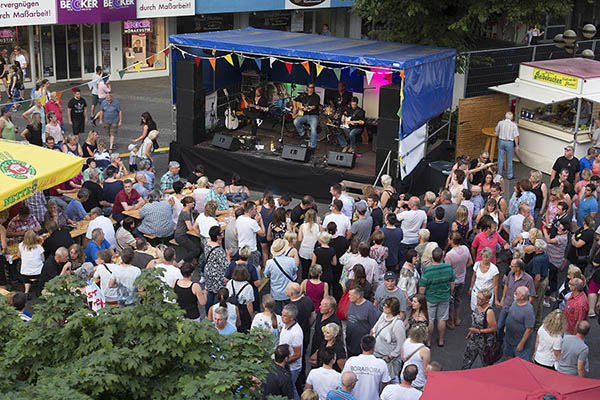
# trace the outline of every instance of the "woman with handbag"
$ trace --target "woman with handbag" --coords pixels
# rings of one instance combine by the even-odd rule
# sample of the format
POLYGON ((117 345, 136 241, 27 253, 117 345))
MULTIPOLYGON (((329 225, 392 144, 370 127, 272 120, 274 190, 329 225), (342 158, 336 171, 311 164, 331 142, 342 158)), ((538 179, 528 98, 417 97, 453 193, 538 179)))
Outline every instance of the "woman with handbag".
POLYGON ((464 355, 462 369, 470 369, 478 356, 480 357, 484 365, 492 365, 486 361, 486 353, 493 347, 496 337, 497 325, 495 315, 492 308, 489 303, 492 296, 491 290, 487 289, 482 289, 477 294, 477 309, 472 312, 472 327, 470 327, 467 336, 467 341, 464 355))
POLYGON ((411 385, 422 392, 426 383, 426 377, 425 373, 429 365, 431 356, 430 350, 424 343, 428 338, 429 334, 427 328, 422 326, 415 326, 410 328, 407 339, 403 343, 401 351, 401 359, 403 363, 402 373, 407 365, 414 364, 418 369, 418 373, 416 378, 411 385))
POLYGON ((570 243, 570 248, 568 252, 568 258, 571 263, 579 267, 584 272, 587 266, 590 252, 594 241, 593 218, 589 215, 585 215, 583 219, 583 226, 580 228, 572 235, 570 243))
POLYGON ((390 376, 394 377, 399 375, 401 367, 401 362, 400 355, 402 346, 406 338, 405 326, 403 322, 400 318, 400 301, 395 297, 390 297, 383 301, 383 312, 376 323, 372 328, 371 333, 376 339, 375 349, 374 353, 375 357, 383 359, 387 364, 390 376))

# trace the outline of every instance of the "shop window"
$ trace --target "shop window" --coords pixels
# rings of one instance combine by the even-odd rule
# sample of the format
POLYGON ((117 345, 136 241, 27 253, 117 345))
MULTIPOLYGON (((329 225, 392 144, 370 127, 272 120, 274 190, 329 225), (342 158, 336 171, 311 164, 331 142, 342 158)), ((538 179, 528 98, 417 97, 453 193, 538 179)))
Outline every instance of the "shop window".
POLYGON ((22 59, 24 58, 27 65, 26 69, 24 70, 25 82, 31 82, 31 59, 29 37, 29 27, 20 27, 6 27, 0 28, 0 50, 7 50, 7 54, 10 64, 14 63, 15 59, 22 59), (20 54, 19 56, 15 50, 16 45, 20 47, 20 54))
MULTIPOLYGON (((142 70, 161 70, 166 68, 166 64, 165 55, 161 52, 165 47, 165 23, 164 18, 159 18, 155 19, 149 19, 124 21, 122 25, 123 29, 123 46, 124 66, 128 67, 139 62, 142 70), (152 61, 147 59, 152 56, 154 56, 152 61)), ((137 72, 132 67, 126 72, 137 72)))

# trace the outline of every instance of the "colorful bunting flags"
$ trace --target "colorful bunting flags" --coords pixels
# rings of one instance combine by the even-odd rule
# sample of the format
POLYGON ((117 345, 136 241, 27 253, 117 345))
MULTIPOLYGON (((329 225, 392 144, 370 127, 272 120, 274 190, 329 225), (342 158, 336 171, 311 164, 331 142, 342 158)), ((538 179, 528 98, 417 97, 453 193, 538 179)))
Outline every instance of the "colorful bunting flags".
POLYGON ((200 66, 201 58, 199 57, 194 57, 196 65, 196 67, 199 67, 200 66))
POLYGON ((56 98, 60 100, 64 92, 60 91, 62 92, 57 92, 56 96, 58 97, 56 98))
POLYGON ((120 70, 118 71, 120 78, 121 79, 122 79, 126 71, 123 69, 124 70, 120 70))
POLYGON ((47 96, 44 96, 40 98, 40 103, 42 107, 45 105, 47 98, 47 96))
POLYGON ((349 75, 353 75, 352 74, 356 69, 356 67, 351 66, 347 68, 349 68, 349 75))
POLYGON ((212 67, 213 71, 215 71, 216 65, 216 58, 212 57, 208 59, 210 60, 209 61, 212 67))
POLYGON ((291 74, 291 72, 293 65, 294 64, 286 62, 284 63, 288 72, 288 74, 291 74))
POLYGON ((154 62, 154 55, 153 55, 149 57, 147 61, 148 65, 152 67, 154 62))
POLYGON ((94 83, 95 82, 91 81, 87 83, 87 85, 90 91, 93 89, 94 83))
POLYGON ((230 54, 224 56, 224 59, 233 66, 234 66, 233 59, 232 60, 232 55, 230 54))
POLYGON ((341 69, 339 68, 335 68, 333 69, 337 79, 338 79, 339 82, 341 75, 341 69))
POLYGON ((135 64, 134 63, 134 67, 137 72, 140 72, 141 70, 141 63, 139 62, 135 64))
POLYGON ((322 65, 318 64, 316 64, 316 76, 318 77, 324 68, 322 65))
POLYGON ((254 60, 257 66, 259 71, 261 70, 262 61, 263 60, 259 58, 255 58, 254 60))
POLYGON ((243 55, 238 54, 237 56, 238 58, 238 65, 241 67, 243 65, 245 58, 243 55))
POLYGON ((367 84, 370 85, 374 74, 374 72, 370 71, 365 71, 366 76, 367 80, 367 84))
POLYGON ((163 53, 166 54, 164 55, 168 57, 169 55, 170 48, 165 48, 167 49, 163 50, 163 53))
POLYGON ((304 68, 309 75, 310 75, 310 66, 308 61, 306 61, 301 63, 304 68))
POLYGON ((272 68, 274 62, 277 61, 276 58, 272 57, 269 57, 270 67, 272 68))

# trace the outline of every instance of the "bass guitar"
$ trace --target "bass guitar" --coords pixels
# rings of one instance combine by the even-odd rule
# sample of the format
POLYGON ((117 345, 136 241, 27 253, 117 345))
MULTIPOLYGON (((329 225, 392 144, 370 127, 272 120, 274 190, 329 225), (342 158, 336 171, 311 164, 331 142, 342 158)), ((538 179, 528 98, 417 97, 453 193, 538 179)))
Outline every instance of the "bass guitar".
POLYGON ((225 96, 226 94, 227 100, 227 105, 228 103, 227 109, 226 109, 224 114, 225 118, 225 125, 226 129, 231 130, 235 130, 239 128, 239 121, 237 116, 235 112, 232 110, 231 105, 229 98, 229 94, 227 90, 228 89, 223 89, 225 96))

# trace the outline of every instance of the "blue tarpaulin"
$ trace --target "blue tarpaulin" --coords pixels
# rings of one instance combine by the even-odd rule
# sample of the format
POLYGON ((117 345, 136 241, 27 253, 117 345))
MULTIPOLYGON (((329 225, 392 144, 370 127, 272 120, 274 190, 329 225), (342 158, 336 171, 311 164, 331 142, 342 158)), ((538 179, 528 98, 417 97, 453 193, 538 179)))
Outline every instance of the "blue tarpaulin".
MULTIPOLYGON (((256 57, 274 56, 280 59, 288 58, 290 62, 310 61, 337 68, 343 68, 347 66, 384 68, 397 71, 404 70, 405 79, 402 130, 402 137, 406 137, 433 117, 438 115, 451 106, 452 99, 456 49, 451 49, 378 41, 364 40, 249 28, 237 30, 171 35, 169 39, 171 44, 189 53, 205 58, 210 56, 210 51, 215 50, 217 56, 233 52, 256 57)), ((312 67, 310 76, 299 76, 299 82, 310 79, 317 81, 316 73, 312 67)), ((181 58, 181 52, 173 51, 172 63, 181 58)), ((269 69, 269 62, 266 58, 262 63, 262 70, 269 69)), ((230 66, 226 61, 221 59, 217 69, 224 63, 230 66)), ((176 80, 175 68, 172 68, 173 80, 176 80)), ((393 74, 396 81, 399 74, 393 74)))

